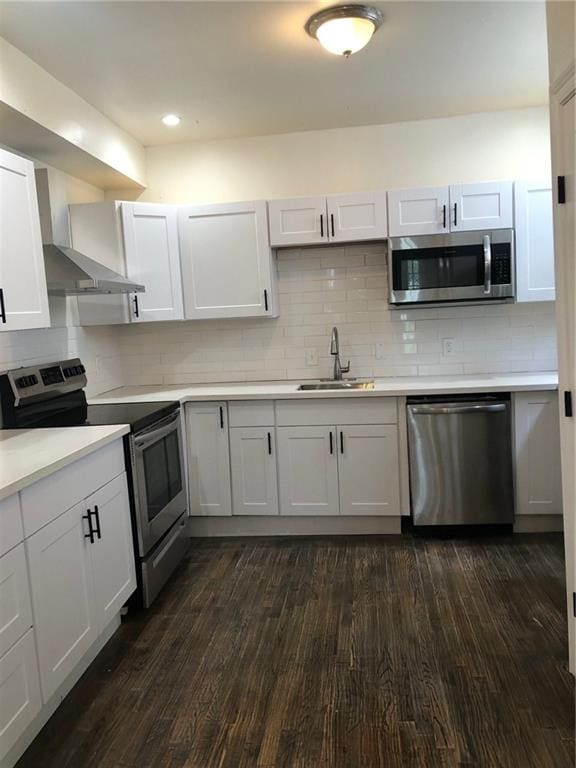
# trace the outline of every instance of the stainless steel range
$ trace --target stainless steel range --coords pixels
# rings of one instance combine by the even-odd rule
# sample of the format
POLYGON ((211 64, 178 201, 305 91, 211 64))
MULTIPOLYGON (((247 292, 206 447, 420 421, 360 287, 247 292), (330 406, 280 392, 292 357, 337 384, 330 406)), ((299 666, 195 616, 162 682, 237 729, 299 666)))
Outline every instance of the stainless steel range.
POLYGON ((88 405, 84 390, 87 383, 84 366, 78 358, 37 366, 17 369, 0 374, 0 396, 3 428, 32 428, 128 424, 131 432, 123 439, 130 495, 138 582, 137 600, 145 607, 149 606, 188 549, 189 540, 186 534, 188 508, 185 481, 180 406, 178 401, 88 405))

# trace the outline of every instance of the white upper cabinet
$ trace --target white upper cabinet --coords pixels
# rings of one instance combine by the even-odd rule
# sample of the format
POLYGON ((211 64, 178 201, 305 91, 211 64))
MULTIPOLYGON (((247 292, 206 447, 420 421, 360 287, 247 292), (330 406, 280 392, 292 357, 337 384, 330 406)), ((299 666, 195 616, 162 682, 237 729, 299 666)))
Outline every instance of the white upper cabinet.
POLYGON ((184 318, 178 234, 177 208, 171 206, 143 203, 122 203, 121 207, 127 274, 135 282, 146 286, 146 293, 132 294, 131 320, 137 322, 172 320, 179 320, 184 318))
POLYGON ((186 319, 276 316, 275 267, 269 240, 266 202, 258 202, 185 206, 179 208, 179 225, 185 313, 186 319))
POLYGON ((555 299, 554 251, 553 240, 553 204, 551 183, 549 179, 532 181, 516 181, 514 190, 515 218, 517 302, 551 301, 555 299))
POLYGON ((327 242, 328 238, 326 197, 297 198, 268 201, 268 206, 270 230, 270 242, 273 247, 282 246, 310 245, 327 242))
POLYGON ((0 148, 0 330, 6 331, 50 327, 50 318, 36 187, 33 163, 0 148))
POLYGON ((306 198, 297 198, 281 200, 272 200, 268 202, 271 245, 275 247, 307 245, 331 242, 350 242, 366 240, 374 240, 386 238, 388 233, 385 192, 368 192, 306 198))
POLYGON ((173 206, 142 203, 128 203, 113 201, 109 202, 70 205, 70 220, 72 244, 74 248, 119 273, 127 276, 136 283, 143 284, 146 289, 145 293, 133 294, 82 296, 78 300, 81 325, 111 324, 184 319, 178 237, 177 209, 173 206))
POLYGON ((369 192, 355 194, 328 196, 327 201, 327 216, 329 239, 333 242, 371 240, 387 238, 388 233, 386 192, 369 192))
POLYGON ((463 231, 513 228, 513 184, 509 180, 500 182, 485 182, 469 184, 450 185, 450 228, 452 232, 463 231))
POLYGON ((388 192, 388 214, 389 236, 394 237, 435 234, 449 232, 449 187, 427 187, 412 189, 396 189, 388 192))

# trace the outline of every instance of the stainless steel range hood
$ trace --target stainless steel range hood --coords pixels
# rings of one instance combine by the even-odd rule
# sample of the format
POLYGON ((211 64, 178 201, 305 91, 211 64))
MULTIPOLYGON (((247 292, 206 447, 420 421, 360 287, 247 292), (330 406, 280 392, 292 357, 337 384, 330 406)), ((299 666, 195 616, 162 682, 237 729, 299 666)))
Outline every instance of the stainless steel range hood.
POLYGON ((62 178, 51 169, 39 169, 35 171, 48 294, 59 296, 79 296, 101 294, 124 294, 145 292, 145 287, 136 283, 92 258, 71 247, 70 224, 66 191, 62 178))

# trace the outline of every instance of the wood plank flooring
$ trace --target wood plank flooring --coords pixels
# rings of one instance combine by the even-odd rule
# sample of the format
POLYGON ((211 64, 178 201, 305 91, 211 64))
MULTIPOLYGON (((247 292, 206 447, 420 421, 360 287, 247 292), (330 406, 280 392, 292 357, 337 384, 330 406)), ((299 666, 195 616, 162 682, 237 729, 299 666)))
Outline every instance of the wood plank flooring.
POLYGON ((194 540, 189 556, 149 613, 131 615, 18 764, 18 768, 448 768, 459 765, 483 768, 566 768, 574 765, 574 684, 568 672, 562 539, 554 534, 467 540, 429 540, 409 535, 359 538, 194 540))

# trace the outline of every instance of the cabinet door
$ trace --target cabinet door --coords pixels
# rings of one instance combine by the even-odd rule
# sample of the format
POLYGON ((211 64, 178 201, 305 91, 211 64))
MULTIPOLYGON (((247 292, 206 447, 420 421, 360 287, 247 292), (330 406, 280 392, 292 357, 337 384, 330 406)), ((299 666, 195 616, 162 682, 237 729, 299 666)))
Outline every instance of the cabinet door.
POLYGON ((340 510, 342 515, 400 515, 399 480, 399 456, 396 426, 338 426, 338 463, 340 498, 340 510))
POLYGON ((551 180, 539 181, 517 181, 514 186, 516 255, 517 302, 550 301, 555 299, 554 251, 553 240, 553 205, 551 180))
POLYGON ((272 246, 291 246, 306 245, 328 242, 328 227, 326 197, 320 197, 283 199, 268 201, 268 206, 270 230, 270 241, 272 246))
POLYGON ((17 330, 50 327, 50 319, 38 205, 33 163, 0 148, 0 286, 3 302, 0 308, 0 330, 17 330))
POLYGON ((388 192, 388 229, 390 237, 398 237, 441 233, 449 231, 449 187, 424 187, 422 188, 392 190, 388 192))
POLYGON ((177 209, 171 206, 143 203, 121 203, 127 273, 130 278, 146 287, 147 292, 131 295, 131 321, 136 322, 171 320, 179 320, 184 318, 178 233, 177 209))
POLYGON ((99 534, 89 549, 92 565, 97 623, 99 632, 109 624, 136 588, 136 577, 130 511, 126 477, 125 472, 83 501, 86 512, 91 512, 93 528, 99 526, 99 534))
POLYGON ((327 198, 329 241, 336 242, 370 240, 386 238, 388 234, 386 192, 371 192, 366 193, 332 196, 327 198))
POLYGON ((186 406, 186 423, 190 514, 202 516, 230 516, 231 510, 230 461, 226 403, 210 403, 192 403, 186 406))
POLYGON ((276 455, 276 444, 274 428, 239 428, 230 428, 230 445, 233 511, 233 515, 278 515, 278 500, 276 455))
POLYGON ((0 558, 0 656, 10 648, 32 625, 32 613, 30 599, 30 590, 27 571, 24 545, 22 543, 0 558))
POLYGON ((41 697, 33 629, 30 629, 0 660, 0 764, 4 765, 3 759, 41 710, 41 697))
POLYGON ((463 231, 505 228, 513 228, 513 205, 512 182, 489 182, 455 185, 450 185, 450 228, 452 232, 463 231))
POLYGON ((182 207, 179 212, 179 223, 185 314, 186 319, 265 316, 275 316, 275 296, 273 292, 273 263, 269 240, 266 205, 265 201, 233 204, 182 207))
POLYGON ((559 418, 557 394, 553 392, 522 392, 514 394, 516 498, 516 514, 562 514, 561 491, 559 418))
POLYGON ((26 541, 31 585, 33 610, 38 650, 41 683, 44 700, 48 700, 73 669, 96 639, 98 634, 89 548, 93 546, 86 537, 88 529, 87 522, 83 517, 86 513, 85 503, 81 502, 38 531, 26 541))
POLYGON ((311 427, 277 427, 280 510, 282 515, 339 515, 338 475, 335 431, 333 427, 311 427))

